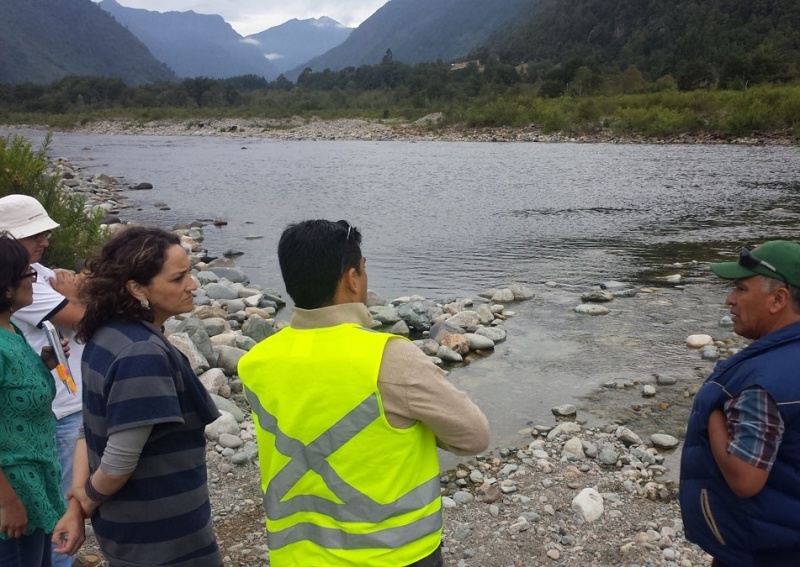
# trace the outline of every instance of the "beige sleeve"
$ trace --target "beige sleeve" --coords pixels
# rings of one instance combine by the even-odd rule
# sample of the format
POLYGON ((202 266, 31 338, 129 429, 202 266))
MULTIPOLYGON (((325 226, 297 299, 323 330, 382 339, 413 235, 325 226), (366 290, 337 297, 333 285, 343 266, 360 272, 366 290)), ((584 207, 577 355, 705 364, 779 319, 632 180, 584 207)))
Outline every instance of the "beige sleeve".
POLYGON ((407 428, 420 421, 432 429, 440 447, 457 455, 471 455, 479 453, 488 447, 490 430, 487 418, 476 404, 464 393, 451 384, 443 371, 434 364, 418 347, 405 340, 389 340, 385 348, 378 381, 378 386, 389 423, 396 428, 407 428))

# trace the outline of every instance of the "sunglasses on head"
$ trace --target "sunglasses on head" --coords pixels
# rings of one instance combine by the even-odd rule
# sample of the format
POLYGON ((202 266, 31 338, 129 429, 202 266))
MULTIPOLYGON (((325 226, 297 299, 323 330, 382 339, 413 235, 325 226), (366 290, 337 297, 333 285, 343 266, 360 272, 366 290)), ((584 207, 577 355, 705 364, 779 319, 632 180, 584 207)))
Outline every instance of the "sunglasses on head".
POLYGON ((785 276, 771 264, 755 256, 750 250, 745 247, 741 247, 739 253, 738 263, 743 267, 751 270, 759 266, 762 266, 777 275, 784 283, 788 282, 785 276))
POLYGON ((346 231, 345 242, 348 242, 350 237, 353 226, 345 220, 340 220, 335 223, 344 229, 346 227, 346 231))

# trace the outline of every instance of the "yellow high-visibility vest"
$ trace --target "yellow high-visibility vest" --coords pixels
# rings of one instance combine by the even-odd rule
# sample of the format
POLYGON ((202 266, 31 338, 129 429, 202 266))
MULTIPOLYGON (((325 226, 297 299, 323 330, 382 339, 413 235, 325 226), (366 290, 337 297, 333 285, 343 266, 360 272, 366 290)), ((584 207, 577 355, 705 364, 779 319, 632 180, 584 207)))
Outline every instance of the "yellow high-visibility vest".
POLYGON ((353 323, 304 331, 288 327, 255 346, 239 362, 238 370, 255 420, 271 566, 329 566, 402 567, 432 554, 441 542, 442 520, 438 461, 435 436, 425 424, 418 423, 407 429, 394 428, 386 419, 377 381, 385 343, 396 336, 367 330, 353 323))

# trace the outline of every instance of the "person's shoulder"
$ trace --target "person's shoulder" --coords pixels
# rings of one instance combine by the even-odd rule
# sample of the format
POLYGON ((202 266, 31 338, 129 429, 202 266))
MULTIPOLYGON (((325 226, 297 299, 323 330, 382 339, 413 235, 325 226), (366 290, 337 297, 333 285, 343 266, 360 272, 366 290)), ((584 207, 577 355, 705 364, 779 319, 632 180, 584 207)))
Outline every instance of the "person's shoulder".
POLYGON ((398 365, 405 370, 402 374, 409 375, 413 375, 420 369, 419 365, 436 367, 431 358, 420 349, 419 347, 409 340, 403 337, 393 335, 388 338, 385 345, 383 358, 386 365, 398 365))
POLYGON ((34 263, 30 265, 38 274, 37 280, 42 280, 46 281, 50 278, 55 276, 55 272, 49 268, 39 263, 34 263))
POLYGON ((109 350, 119 352, 133 345, 138 345, 140 349, 146 345, 150 345, 161 350, 165 350, 161 340, 158 339, 153 330, 144 324, 136 321, 111 321, 98 329, 90 341, 105 347, 112 345, 117 347, 109 350))

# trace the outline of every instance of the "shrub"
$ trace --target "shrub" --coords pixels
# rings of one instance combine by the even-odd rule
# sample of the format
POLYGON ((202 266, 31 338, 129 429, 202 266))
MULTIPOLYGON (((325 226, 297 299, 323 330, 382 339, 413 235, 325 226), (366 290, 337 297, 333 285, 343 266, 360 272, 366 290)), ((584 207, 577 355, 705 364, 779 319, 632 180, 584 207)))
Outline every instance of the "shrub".
POLYGON ((24 194, 36 198, 44 207, 52 219, 60 224, 45 252, 42 263, 52 266, 73 268, 78 260, 86 258, 104 240, 105 234, 100 225, 100 213, 87 213, 85 209, 85 197, 63 189, 59 174, 50 175, 46 172, 48 161, 46 155, 51 139, 49 132, 38 151, 33 150, 30 142, 21 136, 15 134, 0 138, 0 197, 12 194, 24 194))

